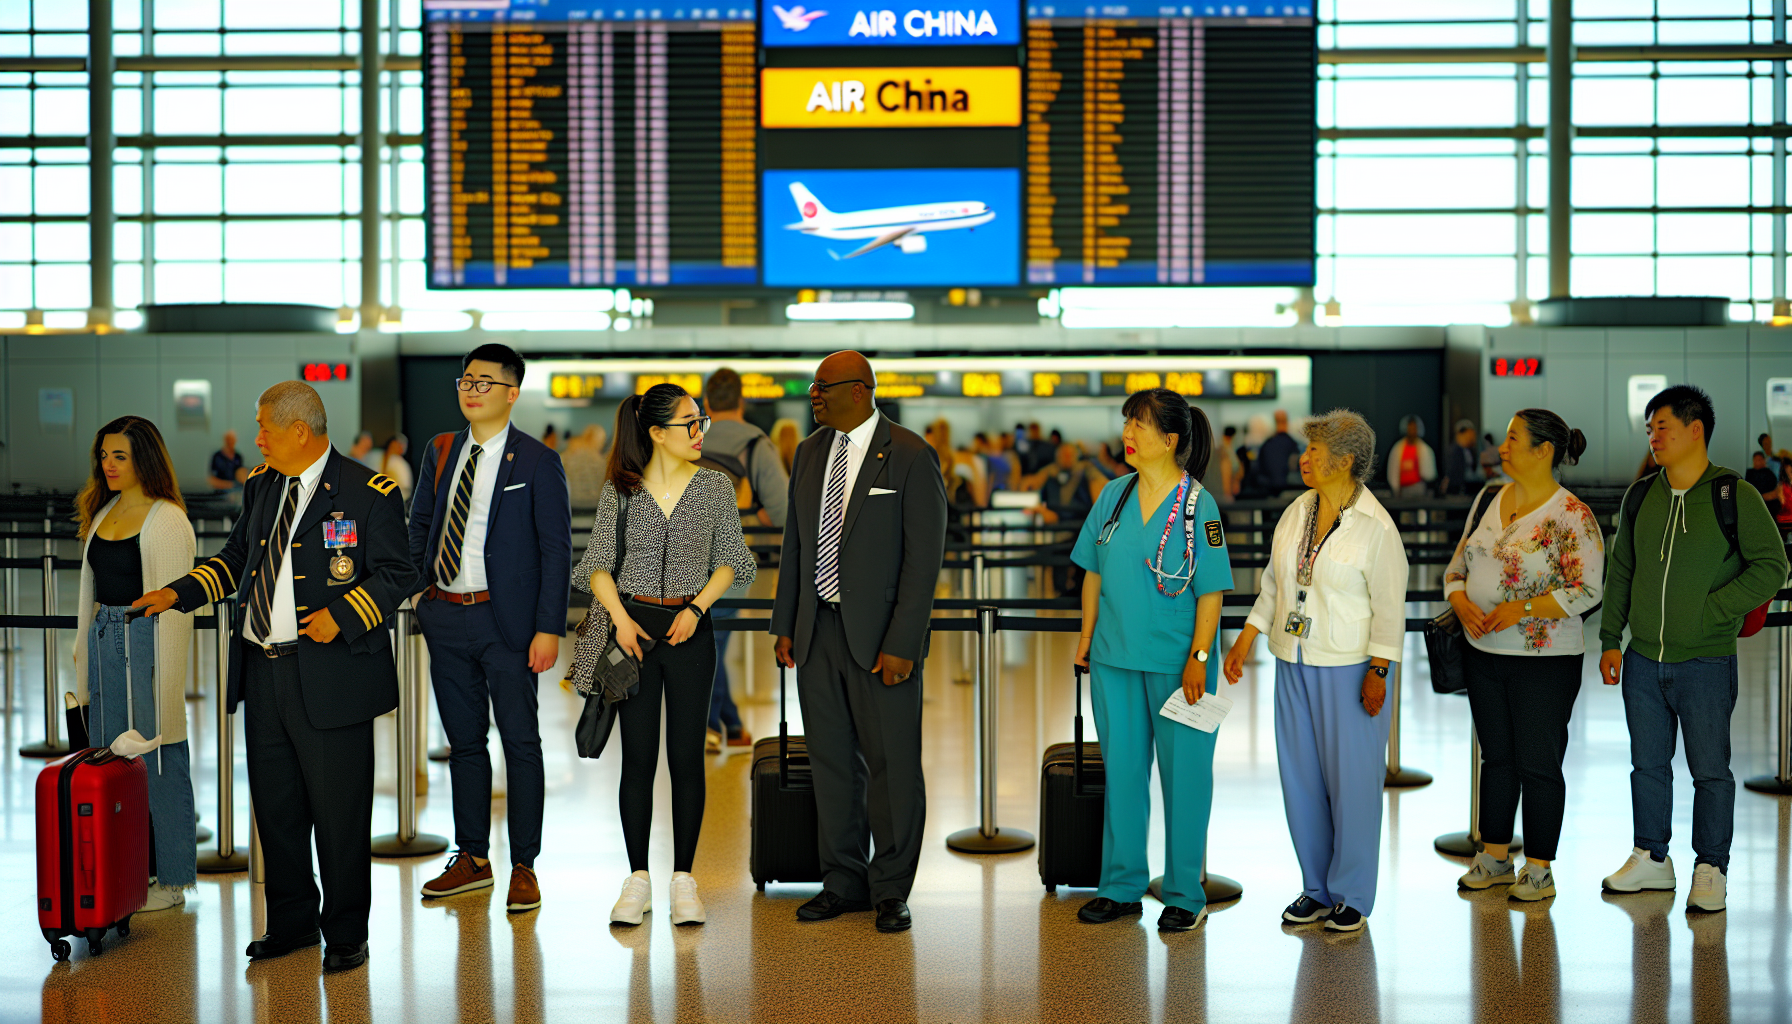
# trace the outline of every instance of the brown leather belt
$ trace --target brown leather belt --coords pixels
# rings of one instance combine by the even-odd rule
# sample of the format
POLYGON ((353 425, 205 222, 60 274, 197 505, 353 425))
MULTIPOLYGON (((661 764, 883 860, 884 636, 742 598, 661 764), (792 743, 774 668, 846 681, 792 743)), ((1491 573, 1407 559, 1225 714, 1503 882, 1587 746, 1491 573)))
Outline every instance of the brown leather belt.
POLYGON ((667 607, 681 607, 695 600, 695 595, 666 598, 660 598, 642 595, 629 595, 627 599, 643 603, 667 607))
POLYGON ((464 605, 473 605, 491 601, 490 591, 481 591, 464 594, 445 591, 434 585, 430 585, 423 594, 426 598, 464 605))

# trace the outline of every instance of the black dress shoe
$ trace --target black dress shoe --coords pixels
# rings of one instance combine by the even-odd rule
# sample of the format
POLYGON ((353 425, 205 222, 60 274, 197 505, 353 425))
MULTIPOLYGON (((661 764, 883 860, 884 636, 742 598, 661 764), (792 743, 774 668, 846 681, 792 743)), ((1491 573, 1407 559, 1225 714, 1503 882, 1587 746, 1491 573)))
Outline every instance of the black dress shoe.
POLYGON ((1136 914, 1145 913, 1145 905, 1141 903, 1117 903, 1104 896, 1098 896, 1083 905, 1083 909, 1076 912, 1076 919, 1087 924, 1103 924, 1136 914))
POLYGON ((799 907, 797 915, 800 920, 813 922, 832 919, 845 913, 870 911, 872 908, 869 902, 861 900, 848 900, 830 891, 824 890, 820 894, 799 907))
POLYGON ((880 901, 875 908, 877 912, 876 927, 879 932, 891 933, 909 930, 912 924, 911 914, 905 901, 896 897, 880 901))
POLYGON ((319 930, 314 930, 309 933, 289 939, 283 939, 268 935, 252 941, 245 950, 246 955, 253 961, 267 960, 280 957, 301 949, 312 948, 321 944, 322 938, 319 930))
POLYGON ((326 948, 323 968, 326 973, 332 973, 351 970, 367 963, 369 946, 365 941, 355 946, 334 945, 326 948))

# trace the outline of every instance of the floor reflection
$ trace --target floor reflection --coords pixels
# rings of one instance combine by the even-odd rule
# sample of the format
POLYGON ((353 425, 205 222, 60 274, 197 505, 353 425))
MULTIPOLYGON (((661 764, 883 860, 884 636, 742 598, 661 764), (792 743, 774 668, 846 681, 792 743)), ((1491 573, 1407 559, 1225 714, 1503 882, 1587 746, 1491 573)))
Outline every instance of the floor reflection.
POLYGON ((1373 935, 1368 927, 1353 933, 1326 932, 1320 924, 1283 927, 1284 932, 1298 939, 1302 945, 1289 1018, 1292 1024, 1311 1022, 1333 1022, 1337 1024, 1378 1024, 1381 1018, 1379 982, 1373 935))

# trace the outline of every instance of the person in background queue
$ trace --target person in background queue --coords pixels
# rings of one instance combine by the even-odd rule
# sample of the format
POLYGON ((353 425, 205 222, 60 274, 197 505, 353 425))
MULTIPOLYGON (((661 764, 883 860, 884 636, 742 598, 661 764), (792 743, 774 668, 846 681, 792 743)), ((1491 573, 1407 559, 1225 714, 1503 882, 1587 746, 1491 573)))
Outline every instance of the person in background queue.
POLYGON ((382 456, 375 450, 374 439, 370 432, 362 431, 356 437, 348 453, 349 457, 370 469, 377 471, 382 456))
POLYGON ((800 445, 792 473, 776 600, 770 627, 779 664, 796 668, 818 816, 818 840, 824 890, 796 911, 800 920, 818 921, 876 908, 879 932, 905 931, 912 925, 908 901, 920 856, 925 816, 925 789, 921 761, 922 681, 935 588, 943 561, 947 511, 941 467, 926 440, 879 413, 874 403, 876 377, 863 354, 843 350, 822 360, 808 394, 820 428, 800 445), (875 840, 875 856, 867 860, 869 840, 875 840))
POLYGON ((1274 433, 1262 441, 1257 451, 1253 467, 1257 475, 1257 485, 1263 496, 1271 498, 1277 497, 1289 486, 1287 478, 1292 464, 1301 451, 1301 445, 1289 432, 1290 419, 1286 410, 1278 409, 1274 411, 1274 433))
POLYGON ((676 384, 660 383, 619 406, 608 472, 587 547, 574 574, 575 585, 594 594, 593 617, 577 649, 571 681, 583 692, 591 692, 594 666, 613 629, 616 646, 639 661, 639 692, 621 702, 618 714, 622 753, 618 808, 631 871, 609 917, 612 924, 639 925, 652 907, 649 850, 664 701, 666 760, 670 776, 673 825, 671 924, 704 924, 707 915, 691 873, 705 805, 704 728, 709 713, 717 655, 711 609, 736 581, 752 582, 757 565, 744 541, 734 485, 723 472, 698 467, 710 422, 690 395, 676 384), (627 548, 619 566, 616 540, 619 519, 627 548))
POLYGON ((408 506, 414 490, 414 475, 406 456, 408 449, 408 438, 402 434, 395 434, 385 445, 380 462, 379 472, 398 481, 400 493, 408 506))
POLYGON ((184 890, 197 885, 196 851, 188 824, 194 817, 185 697, 193 624, 191 615, 172 613, 156 618, 153 671, 145 673, 141 660, 131 666, 137 674, 134 692, 127 695, 123 613, 142 593, 159 588, 192 570, 196 540, 162 436, 151 420, 126 415, 101 426, 90 453, 90 478, 76 499, 78 534, 83 540, 75 651, 77 701, 83 708, 91 746, 107 747, 127 729, 126 699, 135 700, 139 737, 153 737, 148 776, 151 825, 151 885, 141 913, 179 908, 185 903, 184 890))
POLYGON ((1375 454, 1375 433, 1358 413, 1340 408, 1305 425, 1309 446, 1299 461, 1302 479, 1310 488, 1283 512, 1272 538, 1269 568, 1262 574, 1259 596, 1225 660, 1225 675, 1236 684, 1258 635, 1267 633, 1275 664, 1275 730, 1278 761, 1289 828, 1303 876, 1303 892, 1281 913, 1291 925, 1323 921, 1327 931, 1352 932, 1364 928, 1376 899, 1389 715, 1383 714, 1389 669, 1401 655, 1408 564, 1396 524, 1368 488, 1375 454))
POLYGON ((1644 490, 1631 522, 1622 513, 1609 555, 1601 627, 1600 675, 1607 685, 1621 684, 1630 738, 1634 846, 1625 864, 1602 882, 1608 891, 1672 890, 1677 880, 1668 854, 1672 816, 1672 766, 1678 729, 1694 786, 1692 845, 1697 857, 1686 908, 1706 912, 1724 910, 1734 821, 1734 782, 1730 767, 1731 722, 1738 695, 1737 637, 1745 615, 1773 597, 1787 581, 1788 563, 1781 535, 1758 492, 1734 479, 1735 473, 1711 463, 1707 449, 1716 422, 1709 395, 1694 386, 1678 385, 1654 395, 1644 411, 1651 451, 1661 470, 1631 485, 1644 490), (1718 502, 1728 486, 1736 517, 1733 539, 1720 523, 1718 502), (1631 631, 1627 650, 1622 643, 1626 626, 1631 631))
POLYGON ((538 676, 556 664, 566 621, 571 567, 570 512, 567 482, 559 456, 510 423, 526 370, 520 356, 502 344, 484 344, 467 354, 455 387, 466 430, 437 436, 426 451, 418 494, 410 509, 409 551, 422 589, 416 612, 429 648, 433 690, 448 743, 457 850, 443 872, 422 887, 422 897, 442 897, 495 886, 490 854, 492 767, 487 747, 490 718, 495 718, 505 753, 510 870, 506 909, 513 914, 539 908, 542 896, 533 864, 540 851, 545 787, 538 713, 538 676))
POLYGON ((1125 455, 1135 473, 1106 487, 1084 520, 1071 560, 1087 572, 1082 587, 1082 624, 1075 662, 1090 670, 1092 702, 1107 776, 1100 889, 1078 912, 1079 921, 1099 925, 1141 912, 1148 881, 1149 784, 1154 750, 1158 761, 1166 823, 1159 931, 1187 931, 1202 925, 1208 911, 1201 879, 1212 799, 1212 763, 1216 734, 1162 718, 1158 711, 1176 696, 1192 705, 1217 688, 1218 642, 1222 598, 1233 582, 1218 503, 1201 484, 1215 442, 1207 418, 1175 391, 1159 388, 1136 392, 1123 404, 1125 455))
POLYGON ((1456 422, 1453 440, 1446 453, 1444 472, 1444 494, 1449 495, 1465 495, 1477 492, 1486 483, 1480 467, 1480 454, 1477 446, 1475 425, 1471 420, 1463 419, 1456 422))
POLYGON ((1752 456, 1752 465, 1745 475, 1746 481, 1761 493, 1768 508, 1777 517, 1780 505, 1778 492, 1779 486, 1776 469, 1771 468, 1767 455, 1757 450, 1752 456))
MULTIPOLYGON (((788 495, 788 476, 766 433, 745 420, 741 378, 736 371, 723 366, 710 376, 704 387, 704 410, 712 421, 703 445, 702 464, 723 471, 734 485, 743 525, 768 526, 783 529, 788 495)), ((726 748, 751 750, 753 736, 745 729, 733 700, 725 660, 732 631, 716 630, 717 655, 712 696, 706 736, 706 752, 717 753, 726 748)), ((737 599, 747 597, 750 581, 737 580, 725 596, 737 599)), ((712 614, 717 618, 738 616, 738 608, 716 608, 712 614)))
POLYGON ((1401 437, 1390 451, 1387 462, 1387 480, 1394 500, 1419 500, 1426 496, 1431 482, 1437 478, 1437 472, 1434 451, 1423 439, 1424 423, 1417 415, 1403 416, 1400 422, 1401 437))
POLYGON ((1505 883, 1511 899, 1533 903, 1556 894, 1552 869, 1562 825, 1566 791, 1562 765, 1569 739, 1568 725, 1580 688, 1585 647, 1581 618, 1600 602, 1604 569, 1603 531, 1592 510, 1555 480, 1560 465, 1574 465, 1587 446, 1584 435, 1548 409, 1524 409, 1513 416, 1500 455, 1510 486, 1488 485, 1446 571, 1444 590, 1469 643, 1463 655, 1472 713, 1483 756, 1479 825, 1483 846, 1459 880, 1460 887, 1477 891, 1505 883), (1522 794, 1526 864, 1516 875, 1509 848, 1522 794))
POLYGON ((371 890, 370 840, 374 774, 373 720, 398 706, 398 687, 388 624, 393 610, 414 591, 415 572, 406 549, 404 513, 396 482, 332 450, 323 403, 314 388, 291 380, 264 390, 258 401, 256 443, 266 460, 247 479, 244 509, 222 551, 164 589, 145 594, 132 604, 157 614, 173 609, 185 613, 235 594, 225 701, 228 712, 245 703, 246 762, 266 871, 267 933, 246 947, 252 961, 276 958, 326 942, 324 970, 350 970, 366 963, 371 890), (321 914, 311 855, 314 832, 323 891, 321 914))
POLYGON ((224 433, 224 445, 212 454, 212 460, 205 473, 205 481, 213 491, 227 496, 232 505, 241 505, 243 501, 243 481, 249 479, 249 471, 243 468, 243 454, 236 450, 236 431, 227 429, 224 433))

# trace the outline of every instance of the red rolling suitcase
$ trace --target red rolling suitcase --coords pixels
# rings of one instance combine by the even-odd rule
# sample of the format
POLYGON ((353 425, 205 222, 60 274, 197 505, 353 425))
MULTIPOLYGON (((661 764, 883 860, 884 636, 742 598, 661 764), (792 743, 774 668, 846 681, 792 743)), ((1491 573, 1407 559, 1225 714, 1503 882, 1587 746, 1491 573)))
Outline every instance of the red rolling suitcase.
POLYGON ((760 739, 754 745, 751 773, 750 869, 757 888, 762 892, 767 881, 794 882, 815 882, 823 880, 819 857, 817 812, 805 739, 801 736, 789 736, 784 712, 785 682, 789 669, 780 668, 780 736, 760 739))
POLYGON ((1059 885, 1081 888, 1098 886, 1101 872, 1102 837, 1105 819, 1105 775, 1099 743, 1084 741, 1081 708, 1082 682, 1086 670, 1076 665, 1077 712, 1074 718, 1074 742, 1054 744, 1045 751, 1040 796, 1040 833, 1038 841, 1038 871, 1047 892, 1055 892, 1059 885))
POLYGON ((146 765, 142 759, 122 758, 103 748, 89 748, 48 764, 38 775, 36 795, 38 910, 40 925, 55 960, 67 960, 71 950, 65 936, 85 936, 91 956, 101 953, 106 930, 116 927, 120 938, 128 936, 130 917, 146 902, 149 870, 149 818, 146 765))

